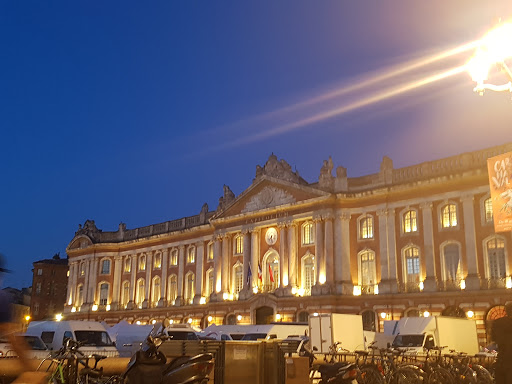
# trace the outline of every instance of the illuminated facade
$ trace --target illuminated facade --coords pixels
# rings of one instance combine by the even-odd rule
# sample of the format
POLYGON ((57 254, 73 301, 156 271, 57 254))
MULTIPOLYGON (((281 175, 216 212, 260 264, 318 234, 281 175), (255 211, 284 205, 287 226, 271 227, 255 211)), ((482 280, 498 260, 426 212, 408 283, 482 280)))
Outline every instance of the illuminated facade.
POLYGON ((101 231, 89 220, 79 228, 68 247, 70 270, 65 312, 67 318, 98 319, 113 323, 122 320, 146 322, 166 318, 179 322, 188 321, 203 327, 210 323, 262 323, 277 319, 285 321, 307 321, 309 314, 331 312, 362 314, 366 330, 381 330, 383 319, 398 319, 404 316, 432 315, 475 316, 483 345, 487 320, 499 315, 503 305, 511 295, 511 234, 494 232, 486 160, 490 157, 512 150, 512 143, 394 170, 391 159, 384 157, 378 173, 349 179, 345 168, 338 167, 333 174, 332 159, 323 162, 318 182, 308 183, 285 161, 271 155, 263 167, 257 166, 253 184, 237 197, 225 186, 216 211, 209 211, 206 203, 198 215, 129 230, 123 223, 116 232, 101 231))

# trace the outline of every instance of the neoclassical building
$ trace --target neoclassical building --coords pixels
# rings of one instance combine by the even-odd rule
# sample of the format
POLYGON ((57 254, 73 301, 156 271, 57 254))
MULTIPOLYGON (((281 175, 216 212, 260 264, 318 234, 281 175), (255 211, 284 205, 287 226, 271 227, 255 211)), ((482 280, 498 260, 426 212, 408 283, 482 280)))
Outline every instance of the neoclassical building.
POLYGON ((476 319, 482 344, 486 343, 486 330, 490 320, 502 315, 503 304, 511 298, 511 233, 494 233, 486 159, 512 150, 512 143, 403 168, 395 169, 390 158, 384 157, 378 173, 349 179, 345 168, 339 166, 334 173, 332 159, 323 162, 317 182, 308 183, 285 161, 272 154, 264 166, 257 166, 254 181, 237 197, 226 185, 216 211, 210 211, 205 203, 198 215, 132 229, 121 223, 117 231, 102 231, 89 219, 79 228, 67 249, 70 270, 65 311, 67 319, 97 319, 112 323, 122 320, 146 322, 167 318, 175 322, 189 322, 202 327, 210 323, 263 323, 271 321, 306 321, 311 314, 333 312, 362 314, 365 329, 380 331, 384 319, 429 315, 468 316, 476 319))

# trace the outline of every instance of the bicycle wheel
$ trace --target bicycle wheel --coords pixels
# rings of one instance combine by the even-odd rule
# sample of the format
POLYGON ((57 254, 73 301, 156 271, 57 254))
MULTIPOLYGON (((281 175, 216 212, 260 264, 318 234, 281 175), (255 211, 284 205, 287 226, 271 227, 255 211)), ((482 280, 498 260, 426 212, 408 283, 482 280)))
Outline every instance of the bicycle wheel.
POLYGON ((486 368, 481 365, 477 364, 473 364, 472 367, 476 374, 476 380, 477 384, 490 384, 495 383, 491 374, 486 368))
POLYGON ((442 367, 434 367, 433 369, 432 367, 432 372, 428 375, 427 382, 429 384, 455 384, 455 377, 446 369, 442 367))
POLYGON ((356 381, 360 384, 385 384, 385 378, 376 366, 371 364, 367 364, 360 367, 360 372, 356 381))
POLYGON ((457 378, 457 383, 464 384, 477 384, 477 377, 475 371, 469 367, 465 367, 459 371, 459 374, 457 378))
POLYGON ((413 369, 409 367, 400 367, 395 371, 393 372, 389 380, 389 384, 424 384, 424 378, 422 374, 422 371, 413 369))

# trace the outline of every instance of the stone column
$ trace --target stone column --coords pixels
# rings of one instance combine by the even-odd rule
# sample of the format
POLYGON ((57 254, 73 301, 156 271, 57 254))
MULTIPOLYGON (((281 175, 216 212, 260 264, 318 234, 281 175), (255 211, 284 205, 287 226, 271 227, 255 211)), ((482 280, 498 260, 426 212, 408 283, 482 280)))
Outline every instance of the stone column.
POLYGON ((90 305, 96 304, 96 297, 97 287, 96 287, 98 271, 98 262, 100 262, 96 259, 93 259, 90 264, 89 277, 89 291, 88 300, 90 305))
POLYGON ((201 299, 203 291, 204 267, 204 241, 200 241, 195 244, 196 248, 196 256, 195 289, 195 295, 193 299, 193 304, 200 304, 201 299))
POLYGON ((152 268, 152 259, 153 251, 148 251, 146 254, 146 274, 145 278, 146 282, 145 289, 145 299, 143 303, 142 304, 142 308, 148 308, 150 307, 151 299, 150 294, 151 296, 151 288, 152 282, 151 278, 152 268))
POLYGON ((379 284, 379 293, 394 293, 398 292, 398 284, 396 278, 396 244, 394 218, 394 210, 389 210, 383 209, 378 211, 377 211, 380 249, 381 271, 381 280, 379 284))
POLYGON ((297 225, 290 221, 287 225, 287 230, 288 250, 289 268, 288 272, 289 278, 289 284, 291 288, 298 288, 299 284, 298 273, 298 266, 296 241, 296 237, 297 225))
POLYGON ((330 286, 334 286, 334 243, 333 222, 333 218, 331 214, 324 216, 325 228, 325 239, 324 241, 325 249, 324 253, 325 257, 325 269, 326 283, 330 286))
POLYGON ((478 269, 476 236, 475 219, 473 201, 474 198, 472 194, 464 194, 461 198, 463 208, 464 228, 465 232, 464 233, 465 238, 467 266, 468 274, 466 278, 466 290, 480 290, 481 284, 480 277, 478 269))
POLYGON ((114 257, 114 278, 112 295, 111 310, 117 310, 119 305, 120 287, 121 283, 122 267, 122 257, 118 255, 114 257))
POLYGON ((434 234, 432 214, 432 208, 433 206, 431 202, 425 202, 420 204, 420 208, 422 213, 422 222, 424 242, 424 252, 426 271, 426 277, 424 283, 424 292, 432 292, 437 291, 437 280, 435 268, 434 234))
POLYGON ((170 249, 166 248, 162 250, 162 262, 161 283, 161 287, 160 299, 158 303, 158 307, 163 307, 167 306, 167 286, 168 268, 169 254, 169 250, 170 249))
POLYGON ((334 224, 334 239, 335 259, 334 264, 336 287, 336 292, 339 294, 353 294, 353 285, 351 277, 350 242, 350 214, 338 211, 334 224))
POLYGON ((67 295, 66 306, 73 306, 74 300, 75 295, 73 293, 75 288, 74 276, 74 272, 76 268, 76 262, 70 262, 69 265, 69 270, 68 268, 69 273, 67 289, 67 295))
POLYGON ((323 284, 325 283, 325 267, 324 242, 323 223, 320 218, 314 218, 315 226, 315 267, 316 281, 316 285, 323 284))
POLYGON ((280 262, 280 274, 279 279, 280 277, 279 284, 280 288, 284 288, 289 286, 288 265, 287 238, 286 227, 282 223, 278 225, 280 240, 279 244, 280 262))
POLYGON ((222 287, 221 285, 222 257, 222 237, 217 234, 214 238, 213 250, 214 254, 214 291, 216 294, 220 292, 222 287))
MULTIPOLYGON (((249 267, 251 264, 251 253, 250 255, 251 243, 250 232, 247 230, 242 231, 243 235, 243 279, 244 277, 243 286, 244 290, 248 291, 252 291, 252 281, 248 281, 248 275, 249 267)), ((251 275, 254 276, 255 272, 257 275, 257 271, 253 270, 251 265, 251 275)))
POLYGON ((221 286, 222 294, 229 293, 230 289, 229 290, 230 274, 230 253, 231 255, 230 248, 230 235, 224 235, 222 242, 222 265, 221 282, 221 286))
POLYGON ((259 249, 259 229, 253 229, 251 232, 251 267, 253 271, 252 279, 252 283, 253 287, 259 286, 258 270, 259 254, 260 250, 259 249))
POLYGON ((178 265, 178 276, 177 297, 175 303, 176 307, 177 306, 184 304, 183 296, 184 278, 185 255, 185 248, 184 244, 179 246, 178 265))

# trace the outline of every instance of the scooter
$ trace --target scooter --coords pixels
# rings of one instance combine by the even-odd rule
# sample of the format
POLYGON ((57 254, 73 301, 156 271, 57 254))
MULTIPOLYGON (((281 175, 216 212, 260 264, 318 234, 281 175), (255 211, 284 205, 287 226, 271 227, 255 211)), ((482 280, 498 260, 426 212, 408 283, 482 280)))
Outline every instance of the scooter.
POLYGON ((313 352, 306 350, 307 352, 302 355, 310 357, 310 379, 317 377, 315 373, 320 373, 320 379, 319 384, 358 384, 357 378, 360 377, 360 370, 356 364, 347 362, 334 362, 318 365, 312 363, 316 358, 313 353, 317 351, 317 347, 313 347, 313 352))
POLYGON ((156 383, 167 384, 204 384, 208 382, 210 373, 214 366, 213 355, 208 353, 196 355, 192 357, 182 356, 175 358, 168 363, 164 354, 157 349, 167 337, 162 329, 162 324, 156 324, 153 330, 143 342, 140 350, 133 355, 130 360, 127 368, 123 375, 125 384, 152 384, 156 383))

